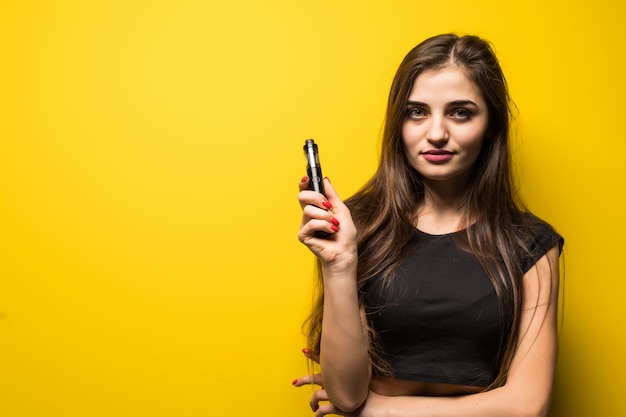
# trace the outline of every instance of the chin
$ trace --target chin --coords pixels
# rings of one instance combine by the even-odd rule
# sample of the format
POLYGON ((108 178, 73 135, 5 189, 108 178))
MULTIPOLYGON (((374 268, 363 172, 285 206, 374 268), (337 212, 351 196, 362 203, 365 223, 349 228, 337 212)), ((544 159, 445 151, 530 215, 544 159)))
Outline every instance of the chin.
POLYGON ((438 182, 453 181, 458 182, 456 181, 466 182, 469 178, 469 170, 458 172, 459 171, 451 172, 429 172, 426 170, 418 171, 423 180, 423 181, 438 182))

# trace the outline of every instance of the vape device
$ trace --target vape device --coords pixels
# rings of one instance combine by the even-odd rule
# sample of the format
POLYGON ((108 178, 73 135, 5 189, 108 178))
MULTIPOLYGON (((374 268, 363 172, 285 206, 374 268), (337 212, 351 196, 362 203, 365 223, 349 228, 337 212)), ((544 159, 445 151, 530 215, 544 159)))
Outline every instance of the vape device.
POLYGON ((307 139, 303 148, 307 162, 307 174, 309 178, 309 189, 324 194, 323 177, 319 157, 318 148, 313 139, 307 139))
MULTIPOLYGON (((306 139, 305 144, 303 148, 307 162, 307 174, 309 178, 309 190, 313 190, 325 195, 323 183, 323 177, 319 159, 318 148, 313 139, 306 139)), ((330 236, 329 232, 321 231, 315 231, 315 236, 319 238, 326 238, 330 236)))

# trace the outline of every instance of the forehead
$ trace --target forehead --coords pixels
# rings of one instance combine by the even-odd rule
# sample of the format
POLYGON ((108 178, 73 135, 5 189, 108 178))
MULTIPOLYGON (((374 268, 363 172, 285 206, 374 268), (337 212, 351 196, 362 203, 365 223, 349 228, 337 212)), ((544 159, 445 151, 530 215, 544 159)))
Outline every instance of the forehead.
POLYGON ((455 66, 451 66, 435 70, 427 70, 422 73, 415 79, 408 100, 415 101, 442 101, 446 102, 464 99, 474 101, 478 104, 484 104, 481 93, 478 88, 467 76, 465 72, 462 68, 455 66))

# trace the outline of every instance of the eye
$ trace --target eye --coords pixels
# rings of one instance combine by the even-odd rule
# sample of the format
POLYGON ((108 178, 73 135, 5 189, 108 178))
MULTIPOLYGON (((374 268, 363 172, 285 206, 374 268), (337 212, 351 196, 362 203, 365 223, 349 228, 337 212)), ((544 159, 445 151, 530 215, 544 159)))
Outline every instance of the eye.
POLYGON ((471 111, 465 108, 459 108, 454 110, 450 113, 450 114, 452 118, 463 120, 467 120, 471 118, 473 116, 472 115, 471 111))
POLYGON ((407 109, 407 117, 414 120, 418 120, 423 118, 427 115, 423 109, 416 107, 414 107, 412 108, 407 109))

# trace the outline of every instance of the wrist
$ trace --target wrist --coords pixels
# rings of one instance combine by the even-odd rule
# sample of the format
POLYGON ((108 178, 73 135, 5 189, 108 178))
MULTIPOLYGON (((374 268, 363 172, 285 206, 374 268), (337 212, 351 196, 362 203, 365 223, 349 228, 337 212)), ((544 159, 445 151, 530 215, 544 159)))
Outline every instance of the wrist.
POLYGON ((323 262, 321 266, 324 278, 347 276, 354 278, 356 278, 356 274, 358 262, 358 258, 356 250, 346 253, 345 253, 328 262, 323 262))

